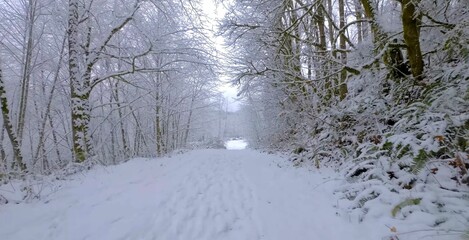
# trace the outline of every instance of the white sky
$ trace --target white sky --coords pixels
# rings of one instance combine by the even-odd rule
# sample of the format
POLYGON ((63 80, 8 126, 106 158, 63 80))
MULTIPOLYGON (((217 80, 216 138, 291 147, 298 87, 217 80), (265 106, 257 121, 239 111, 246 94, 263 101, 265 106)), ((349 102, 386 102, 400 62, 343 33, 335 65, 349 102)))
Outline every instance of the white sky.
MULTIPOLYGON (((224 76, 220 76, 220 77, 224 83, 220 83, 219 88, 218 88, 223 94, 226 100, 227 104, 227 111, 235 111, 239 109, 240 102, 236 100, 237 91, 238 93, 237 87, 231 85, 231 84, 227 83, 228 79, 224 76)), ((204 11, 210 19, 211 25, 210 27, 215 31, 217 26, 217 20, 222 19, 226 11, 223 5, 216 3, 216 0, 202 0, 204 11)), ((223 37, 218 37, 212 36, 212 40, 216 43, 216 48, 222 52, 226 52, 223 45, 224 41, 223 37)))

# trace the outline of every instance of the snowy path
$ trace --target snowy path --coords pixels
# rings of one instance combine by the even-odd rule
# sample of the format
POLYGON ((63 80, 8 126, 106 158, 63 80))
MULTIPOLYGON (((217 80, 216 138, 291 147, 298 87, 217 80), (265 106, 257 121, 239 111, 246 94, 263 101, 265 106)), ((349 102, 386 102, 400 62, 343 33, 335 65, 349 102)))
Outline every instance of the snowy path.
POLYGON ((83 175, 76 175, 74 180, 60 182, 63 188, 35 203, 14 205, 10 204, 0 207, 0 239, 144 239, 185 240, 226 239, 247 240, 264 239, 268 240, 307 239, 379 239, 379 237, 364 234, 364 226, 358 226, 336 216, 333 197, 327 184, 320 184, 327 180, 326 175, 291 167, 288 162, 274 155, 269 155, 250 150, 231 151, 227 150, 199 150, 164 159, 150 160, 141 159, 128 162, 119 166, 95 169, 83 175))

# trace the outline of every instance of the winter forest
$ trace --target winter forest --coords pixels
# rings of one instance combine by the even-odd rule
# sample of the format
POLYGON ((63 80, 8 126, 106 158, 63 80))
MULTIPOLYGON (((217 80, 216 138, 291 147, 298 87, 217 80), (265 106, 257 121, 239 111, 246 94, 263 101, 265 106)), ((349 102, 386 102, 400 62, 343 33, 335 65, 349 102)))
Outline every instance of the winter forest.
POLYGON ((0 0, 0 239, 300 239, 469 239, 469 0, 66 0, 0 0), (227 89, 236 92, 236 97, 226 93, 227 89))

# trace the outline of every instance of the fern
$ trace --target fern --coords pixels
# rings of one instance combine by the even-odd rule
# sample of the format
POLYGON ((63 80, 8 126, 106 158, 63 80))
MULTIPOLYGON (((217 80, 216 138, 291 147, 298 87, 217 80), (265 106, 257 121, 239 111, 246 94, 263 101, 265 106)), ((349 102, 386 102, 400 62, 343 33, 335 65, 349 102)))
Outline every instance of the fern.
POLYGON ((398 152, 397 158, 400 159, 410 151, 411 149, 410 145, 408 144, 403 147, 402 146, 400 143, 397 147, 399 154, 398 152))
POLYGON ((425 151, 424 149, 420 149, 417 155, 413 159, 413 163, 411 167, 411 171, 413 174, 417 174, 423 169, 425 165, 428 160, 428 155, 425 151))

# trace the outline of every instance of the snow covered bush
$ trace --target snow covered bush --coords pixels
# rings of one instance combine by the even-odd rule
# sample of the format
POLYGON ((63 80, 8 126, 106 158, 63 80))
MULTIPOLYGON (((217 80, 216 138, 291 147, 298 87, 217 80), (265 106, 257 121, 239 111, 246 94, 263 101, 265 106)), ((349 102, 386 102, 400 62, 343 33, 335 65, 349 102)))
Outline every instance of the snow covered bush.
POLYGON ((451 67, 445 66, 428 74, 428 85, 420 89, 419 95, 402 101, 401 89, 392 89, 384 105, 393 106, 369 115, 368 119, 376 119, 377 124, 371 128, 381 127, 380 133, 370 133, 370 123, 366 121, 358 121, 347 133, 354 135, 353 129, 365 129, 366 134, 355 136, 363 141, 357 141, 354 157, 346 158, 342 170, 349 183, 337 190, 342 199, 348 199, 344 202, 354 219, 361 221, 365 218, 382 214, 389 214, 402 220, 407 218, 424 220, 425 224, 430 227, 442 227, 448 229, 461 225, 469 219, 469 189, 467 172, 469 151, 469 75, 467 63, 460 63, 451 67))

